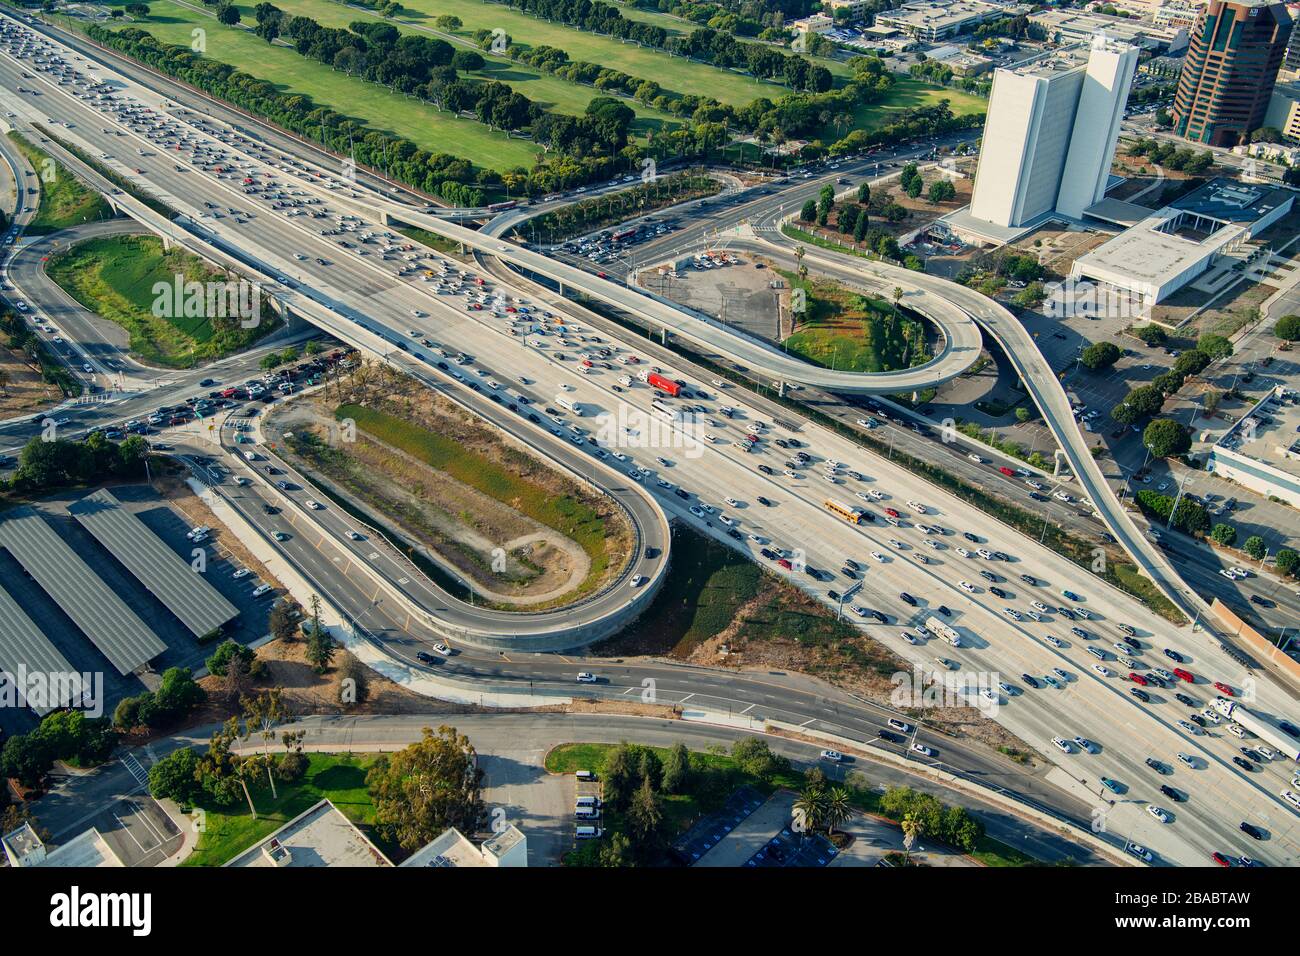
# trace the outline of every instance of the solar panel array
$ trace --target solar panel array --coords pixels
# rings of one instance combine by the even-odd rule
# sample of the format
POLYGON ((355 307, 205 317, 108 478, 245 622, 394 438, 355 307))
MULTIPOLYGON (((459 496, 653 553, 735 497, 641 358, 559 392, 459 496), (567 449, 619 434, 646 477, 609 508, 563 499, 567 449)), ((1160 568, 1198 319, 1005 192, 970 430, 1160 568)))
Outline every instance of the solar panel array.
POLYGON ((22 702, 42 717, 61 706, 75 703, 87 689, 81 677, 6 590, 0 587, 0 672, 6 673, 16 686, 22 702), (65 681, 70 700, 54 693, 55 681, 65 681), (47 692, 43 696, 34 681, 43 681, 47 692))

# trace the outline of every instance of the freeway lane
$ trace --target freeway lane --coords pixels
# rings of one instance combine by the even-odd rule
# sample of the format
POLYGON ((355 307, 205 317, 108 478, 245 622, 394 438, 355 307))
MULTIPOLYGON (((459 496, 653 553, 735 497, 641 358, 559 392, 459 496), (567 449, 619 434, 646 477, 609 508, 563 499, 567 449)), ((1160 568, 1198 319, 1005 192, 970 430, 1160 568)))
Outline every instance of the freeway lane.
MULTIPOLYGON (((1205 767, 1185 785, 1198 802, 1213 795, 1175 828, 1145 837, 1141 796, 1115 809, 1115 827, 1136 836, 1169 859, 1202 863, 1208 848, 1236 846, 1234 812, 1251 813, 1271 784, 1251 785, 1226 762, 1226 742, 1190 743, 1174 728, 1173 705, 1165 700, 1152 708, 1118 707, 1112 696, 1119 690, 1100 688, 1092 678, 1073 681, 1063 693, 1028 694, 1002 707, 998 718, 1035 746, 1050 752, 1047 740, 1056 733, 1085 731, 1103 744, 1103 754, 1061 762, 1080 777, 1094 781, 1098 770, 1124 780, 1135 792, 1155 789, 1141 759, 1151 752, 1165 758, 1181 746, 1204 752, 1205 767)), ((873 591, 891 611, 900 606, 890 595, 905 586, 930 609, 945 601, 961 612, 958 624, 980 644, 951 654, 978 671, 999 670, 1014 676, 1022 667, 1041 674, 1056 661, 1082 671, 1089 661, 1073 645, 1053 650, 1035 638, 1036 627, 1008 624, 989 597, 970 598, 956 589, 951 571, 939 574, 953 557, 943 555, 944 564, 925 569, 903 556, 872 567, 873 591)), ((789 485, 755 475, 747 457, 728 447, 676 462, 693 488, 729 489, 742 501, 771 490, 790 502, 772 511, 771 519, 786 544, 804 543, 810 560, 835 568, 847 553, 862 556, 868 546, 889 550, 885 532, 856 528, 831 521, 819 505, 829 486, 811 478, 789 485)), ((320 245, 339 257, 333 247, 271 211, 256 206, 253 230, 224 223, 213 226, 237 236, 249 254, 310 280, 313 294, 350 303, 357 312, 402 317, 418 302, 433 311, 436 297, 385 278, 376 254, 362 259, 349 252, 334 266, 317 269, 290 261, 284 250, 297 247, 313 251, 320 245), (331 272, 345 263, 355 279, 331 272), (361 299, 352 287, 357 279, 366 284, 361 299), (335 281, 348 282, 349 288, 335 289, 335 281)), ((581 382, 598 409, 611 410, 610 376, 580 377, 571 364, 558 362, 477 321, 450 320, 454 311, 443 305, 435 321, 412 321, 431 334, 473 337, 473 346, 500 368, 540 368, 547 382, 581 382)), ((204 195, 248 205, 240 192, 193 171, 179 173, 152 157, 144 160, 148 181, 186 209, 195 207, 204 195)), ((900 497, 915 479, 857 450, 848 442, 809 428, 817 455, 850 461, 870 460, 870 467, 859 466, 900 497)), ((1102 592, 1088 597, 1107 621, 1137 621, 1145 633, 1165 634, 1166 629, 1125 597, 1102 592)), ((960 525, 989 540, 1006 541, 1007 531, 958 503, 946 500, 931 507, 960 516, 960 525)), ((1074 579, 1057 557, 1019 541, 1012 551, 1025 549, 1034 556, 1034 568, 1050 567, 1057 586, 1074 579)), ((1285 815, 1272 822, 1277 836, 1265 859, 1283 861, 1293 852, 1285 815)), ((898 629, 883 629, 885 643, 921 663, 931 655, 903 644, 898 629)), ((100 117, 87 121, 78 113, 71 133, 94 140, 100 117)), ((640 387, 626 397, 643 406, 648 402, 647 390, 640 387)), ((391 342, 405 335, 399 325, 388 330, 391 342)), ((924 618, 924 612, 905 611, 907 623, 924 618)), ((1223 665, 1210 659, 1212 673, 1223 665)), ((1179 638, 1161 636, 1162 645, 1179 638)), ((814 593, 827 597, 820 584, 814 593)))

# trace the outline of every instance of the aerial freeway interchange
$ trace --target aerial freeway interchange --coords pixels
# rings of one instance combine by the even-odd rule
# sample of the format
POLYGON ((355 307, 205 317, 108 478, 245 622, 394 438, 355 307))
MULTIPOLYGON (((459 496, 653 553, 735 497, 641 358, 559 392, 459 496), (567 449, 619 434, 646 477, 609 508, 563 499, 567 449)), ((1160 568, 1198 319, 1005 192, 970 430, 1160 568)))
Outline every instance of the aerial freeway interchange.
MULTIPOLYGON (((1063 784, 1095 795, 1109 831, 1154 850, 1160 862, 1205 863, 1211 850, 1241 846, 1236 822, 1250 820, 1273 834, 1254 856, 1275 863, 1295 862, 1295 815, 1280 793, 1291 788, 1280 760, 1244 772, 1236 762, 1237 741, 1210 737, 1184 718, 1209 704, 1203 695, 1192 710, 1153 689, 1145 702, 1129 694, 1132 682, 1100 672, 1123 623, 1137 634, 1127 656, 1152 658, 1166 649, 1195 664, 1200 680, 1239 682, 1242 670, 1202 634, 1175 628, 1100 581, 1082 584, 1078 567, 939 491, 918 492, 915 476, 812 423, 781 431, 742 397, 666 368, 647 371, 646 382, 623 387, 620 361, 636 354, 636 340, 603 340, 564 315, 562 296, 527 305, 552 319, 519 325, 435 291, 406 259, 377 251, 403 241, 391 232, 391 220, 405 221, 481 247, 490 240, 363 191, 299 162, 286 162, 240 132, 160 101, 156 94, 123 79, 111 99, 90 101, 41 76, 42 96, 18 100, 24 121, 44 126, 57 118, 59 136, 98 156, 127 155, 140 184, 186 216, 172 237, 239 257, 244 268, 263 277, 289 309, 451 394, 464 391, 471 367, 477 378, 501 380, 497 404, 560 395, 606 422, 649 422, 657 400, 679 411, 666 447, 643 448, 628 427, 604 444, 568 417, 516 414, 511 430, 530 434, 543 453, 559 440, 580 451, 603 487, 629 477, 667 514, 729 543, 846 614, 911 664, 934 671, 933 628, 919 636, 915 623, 933 619, 960 636, 944 648, 944 667, 1000 675, 995 719, 1059 763, 1063 784), (1150 762, 1176 767, 1179 802, 1167 824, 1145 810, 1163 781, 1150 762), (864 512, 924 497, 925 516, 846 520, 826 503, 864 512), (1085 734, 1097 752, 1064 754, 1051 741, 1085 734), (794 439, 821 474, 775 444, 794 439), (277 208, 265 198, 273 192, 304 201, 277 208), (321 235, 345 214, 350 227, 339 236, 321 235), (339 189, 355 190, 361 201, 340 202, 339 189), (330 209, 330 220, 290 212, 330 209), (443 351, 471 361, 451 364, 443 351), (778 553, 790 568, 762 556, 778 553)), ((642 294, 580 275, 583 293, 650 312, 642 294)), ((1281 690, 1259 680, 1255 709, 1277 715, 1289 706, 1281 690)), ((541 274, 556 270, 498 239, 489 250, 541 274)), ((765 369, 767 347, 744 339, 733 346, 737 358, 765 369)), ((0 72, 7 88, 26 66, 7 51, 0 72)), ((701 336, 697 320, 679 313, 677 334, 701 336)), ((788 382, 818 371, 780 366, 788 382)), ((898 385, 859 384, 862 390, 897 391, 898 385)), ((524 305, 526 296, 499 288, 496 293, 524 305)), ((439 265, 439 256, 421 253, 423 265, 439 265)), ((117 203, 132 212, 130 197, 115 196, 117 203)), ((927 304, 942 297, 926 288, 927 304)))

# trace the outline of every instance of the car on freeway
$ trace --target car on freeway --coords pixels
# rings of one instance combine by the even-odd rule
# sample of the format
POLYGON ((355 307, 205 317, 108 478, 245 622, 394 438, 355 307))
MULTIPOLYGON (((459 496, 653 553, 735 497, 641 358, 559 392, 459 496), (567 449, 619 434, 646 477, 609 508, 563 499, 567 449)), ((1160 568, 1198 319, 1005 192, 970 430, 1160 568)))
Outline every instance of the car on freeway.
POLYGON ((1153 804, 1148 804, 1146 809, 1149 814, 1163 824, 1168 824, 1171 818, 1170 814, 1162 808, 1153 804))
POLYGON ((914 742, 911 746, 911 750, 923 756, 930 757, 934 755, 933 749, 928 746, 918 742, 914 742))
POLYGON ((1239 829, 1253 839, 1259 841, 1265 838, 1262 830, 1246 821, 1242 821, 1239 825, 1239 829))
POLYGON ((1114 793, 1121 793, 1123 789, 1123 785, 1114 779, 1102 776, 1101 778, 1101 782, 1104 787, 1114 793))
POLYGON ((1166 784, 1162 784, 1160 789, 1163 794, 1175 802, 1185 802, 1186 798, 1178 791, 1166 784))
POLYGON ((830 749, 823 749, 820 754, 820 758, 834 762, 840 762, 844 760, 844 755, 836 750, 830 749))
POLYGON ((1129 688, 1130 695, 1145 703, 1150 702, 1150 695, 1145 691, 1137 687, 1129 688))
POLYGON ((580 683, 586 683, 593 684, 597 682, 597 678, 593 673, 584 671, 577 674, 576 681, 580 683))
POLYGON ((1215 688, 1228 697, 1235 697, 1235 692, 1229 685, 1217 681, 1212 684, 1215 688))

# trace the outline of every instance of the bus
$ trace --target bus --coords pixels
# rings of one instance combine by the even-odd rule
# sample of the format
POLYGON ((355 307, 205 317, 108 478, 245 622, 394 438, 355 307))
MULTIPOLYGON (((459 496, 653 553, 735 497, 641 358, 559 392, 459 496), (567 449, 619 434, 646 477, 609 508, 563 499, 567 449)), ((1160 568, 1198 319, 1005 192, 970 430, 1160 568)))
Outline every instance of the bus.
POLYGON ((566 396, 561 394, 556 396, 555 401, 558 406, 572 412, 576 416, 581 417, 583 413, 582 406, 571 400, 566 396))
POLYGON ((860 524, 863 519, 863 512, 861 509, 846 507, 832 500, 827 499, 824 504, 827 510, 847 521, 854 524, 860 524))
POLYGON ((654 399, 652 402, 652 409, 657 412, 671 416, 674 413, 672 407, 666 403, 658 399, 654 399))

